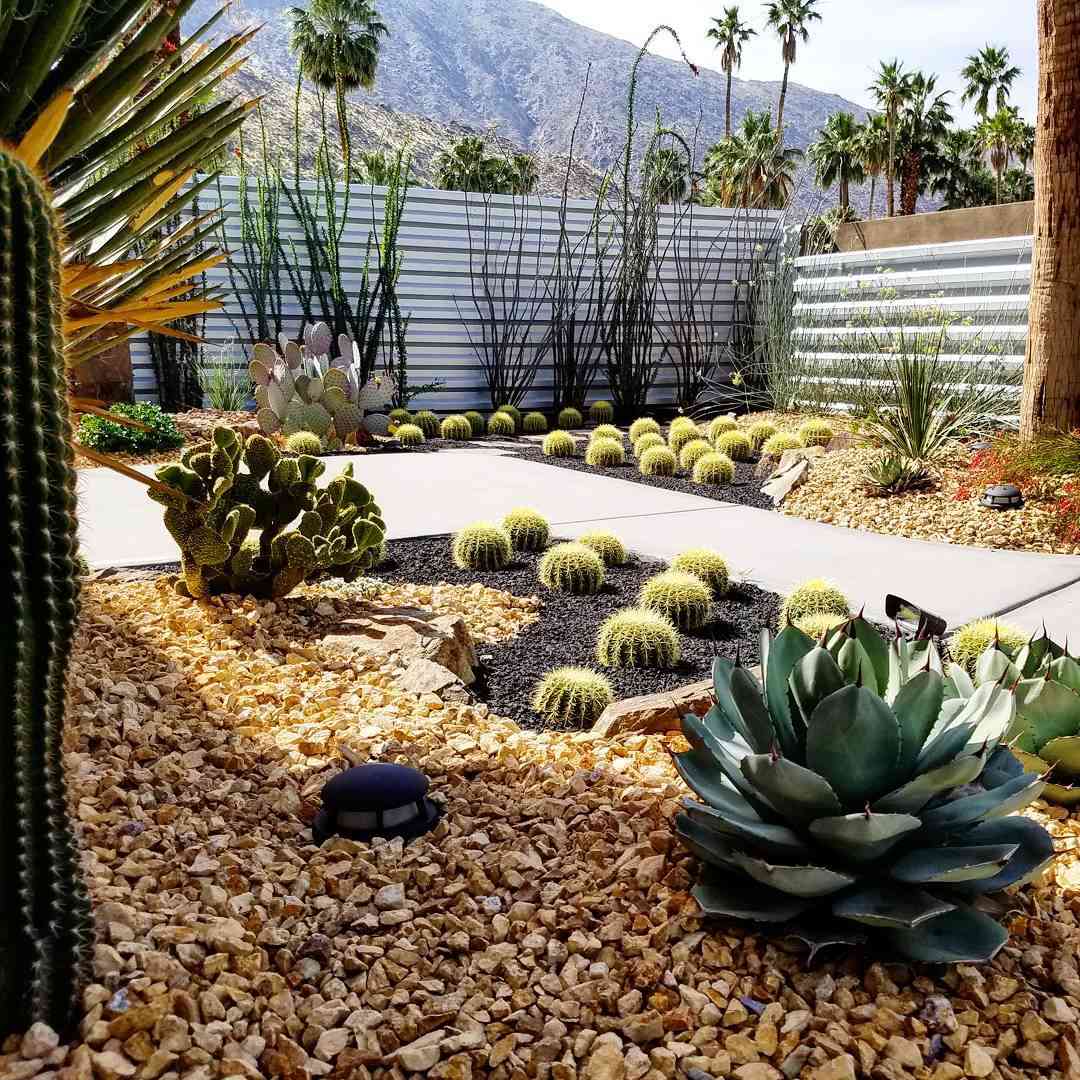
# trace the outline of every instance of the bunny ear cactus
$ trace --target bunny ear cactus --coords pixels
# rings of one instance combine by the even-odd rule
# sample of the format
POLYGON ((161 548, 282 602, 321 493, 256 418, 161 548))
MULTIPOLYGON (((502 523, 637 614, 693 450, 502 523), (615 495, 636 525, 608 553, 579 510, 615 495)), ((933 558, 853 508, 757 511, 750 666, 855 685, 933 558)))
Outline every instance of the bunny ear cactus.
POLYGON ((315 484, 325 470, 325 463, 309 455, 286 459, 266 437, 252 434, 245 443, 230 428, 216 427, 210 442, 189 447, 179 462, 158 468, 156 477, 171 490, 151 490, 150 497, 166 506, 164 523, 182 551, 179 591, 198 599, 229 592, 266 597, 282 597, 317 571, 352 580, 372 564, 386 531, 381 514, 368 490, 352 477, 352 465, 321 489, 315 484))
POLYGON ((762 640, 764 685, 749 671, 720 657, 714 664, 715 703, 705 716, 686 715, 682 727, 691 749, 673 755, 676 768, 699 800, 687 799, 675 825, 679 835, 704 864, 704 876, 693 892, 705 915, 774 923, 813 920, 800 935, 815 944, 859 941, 871 933, 885 953, 913 961, 978 962, 992 958, 1008 939, 1007 931, 975 905, 980 896, 1028 880, 1053 858, 1052 840, 1037 822, 1013 814, 1043 793, 1044 781, 1023 771, 1002 742, 1017 716, 1013 693, 996 682, 982 685, 965 700, 951 695, 933 644, 925 641, 887 643, 868 622, 856 616, 834 632, 823 647, 793 626, 762 640))

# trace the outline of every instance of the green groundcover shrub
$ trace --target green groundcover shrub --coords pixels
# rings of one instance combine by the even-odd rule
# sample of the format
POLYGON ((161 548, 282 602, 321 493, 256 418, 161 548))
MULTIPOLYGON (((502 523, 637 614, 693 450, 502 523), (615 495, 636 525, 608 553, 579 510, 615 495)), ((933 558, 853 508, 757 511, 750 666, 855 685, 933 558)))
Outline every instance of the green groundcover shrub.
POLYGON ((111 422, 97 415, 83 414, 77 433, 77 441, 82 445, 94 450, 106 452, 138 453, 175 448, 183 445, 183 437, 177 428, 172 415, 163 412, 158 405, 149 403, 119 403, 110 407, 109 412, 136 420, 147 426, 149 430, 142 430, 111 422))

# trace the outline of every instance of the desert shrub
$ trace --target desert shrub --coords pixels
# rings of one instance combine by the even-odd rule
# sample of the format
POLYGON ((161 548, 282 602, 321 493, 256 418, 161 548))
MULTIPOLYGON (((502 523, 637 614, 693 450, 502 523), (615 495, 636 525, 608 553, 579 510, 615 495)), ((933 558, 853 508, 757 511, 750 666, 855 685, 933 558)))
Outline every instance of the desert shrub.
POLYGON ((639 604, 666 617, 679 628, 686 630, 695 630, 704 626, 708 619, 712 596, 709 586, 701 579, 690 573, 679 570, 668 570, 649 579, 642 585, 639 596, 639 604))
POLYGON ((679 662, 681 651, 678 633, 673 622, 651 609, 638 607, 620 610, 607 617, 599 629, 597 640, 597 658, 603 666, 621 668, 651 668, 662 669, 675 667, 679 662))
POLYGON ((513 548, 520 551, 539 551, 547 546, 550 533, 549 522, 536 511, 526 508, 519 508, 511 511, 503 518, 502 527, 509 537, 513 548))
POLYGON ((395 435, 401 445, 405 447, 411 447, 418 446, 424 443, 425 439, 424 433, 420 426, 411 423, 401 425, 395 430, 395 435))
POLYGON ((544 455, 555 457, 573 457, 576 453, 576 443, 573 437, 566 431, 558 430, 548 434, 542 442, 542 451, 544 455))
POLYGON ((780 628, 797 623, 808 616, 831 614, 846 619, 850 613, 850 602, 840 589, 823 579, 811 579, 794 588, 783 600, 780 609, 780 628))
POLYGON ((677 454, 689 443, 704 438, 696 425, 688 424, 677 427, 673 425, 669 430, 668 437, 668 444, 672 451, 677 454))
POLYGON ((83 414, 77 432, 77 441, 82 445, 101 452, 140 453, 177 448, 183 444, 183 437, 177 428, 173 416, 163 411, 158 405, 149 403, 117 403, 108 408, 110 413, 138 421, 150 430, 140 430, 112 422, 96 415, 83 414))
POLYGON ((598 593, 604 584, 604 567, 600 556, 589 547, 579 543, 563 543, 550 548, 540 560, 538 574, 540 580, 547 588, 557 591, 580 595, 588 595, 598 593))
POLYGON ((666 446, 666 442, 661 433, 649 431, 639 436, 633 443, 633 448, 635 456, 639 458, 650 448, 656 446, 666 446))
POLYGON ((589 416, 592 421, 599 424, 610 423, 614 420, 615 411, 611 402, 605 400, 601 400, 592 403, 589 407, 589 416))
POLYGON ((547 673, 535 687, 531 701, 532 707, 550 726, 583 728, 593 724, 613 699, 612 687, 604 676, 588 668, 567 666, 559 668, 547 673))
POLYGON ((425 438, 433 438, 438 436, 440 431, 440 422, 436 414, 428 410, 421 410, 415 414, 413 422, 416 426, 420 428, 425 438))
POLYGON ((298 455, 317 455, 322 452, 323 446, 321 438, 311 432, 300 431, 288 436, 285 441, 285 450, 298 455))
POLYGON ((388 415, 389 420, 396 425, 413 422, 413 415, 407 408, 393 408, 388 415))
POLYGON ((761 446, 761 451, 764 456, 778 457, 788 450, 799 449, 804 447, 802 440, 796 435, 789 432, 780 431, 769 437, 761 446))
POLYGON ((572 407, 568 407, 563 409, 559 412, 557 420, 559 428, 565 430, 580 428, 583 423, 583 418, 581 412, 577 409, 572 407))
POLYGON ((546 417, 540 412, 533 411, 526 414, 522 420, 522 429, 525 434, 541 434, 546 433, 548 429, 548 425, 546 417))
POLYGON ((685 444, 678 453, 679 468, 687 472, 692 472, 696 462, 704 456, 713 452, 712 447, 706 439, 696 438, 685 444))
POLYGON ((801 425, 797 432, 805 446, 826 445, 831 441, 835 433, 831 425, 820 419, 809 419, 801 425))
POLYGON ((588 465, 599 468, 608 468, 622 465, 625 460, 625 452, 621 442, 608 438, 598 438, 590 441, 585 454, 585 460, 588 465))
POLYGON ((674 475, 676 468, 677 460, 674 452, 666 446, 661 445, 652 447, 644 451, 639 460, 639 470, 644 476, 670 477, 674 475))
POLYGON ((591 531, 578 538, 578 542, 592 549, 599 555, 605 566, 609 567, 622 565, 626 563, 628 557, 626 549, 621 540, 612 533, 601 531, 591 531))
POLYGON ((746 428, 746 433, 750 440, 755 450, 760 449, 767 440, 777 433, 778 430, 775 424, 765 421, 758 421, 746 428))
POLYGON ((515 435, 515 421, 511 415, 502 411, 492 413, 487 422, 487 433, 494 436, 509 437, 515 435))
POLYGON ((504 413, 510 416, 514 423, 515 432, 521 430, 522 420, 522 413, 516 406, 505 404, 498 407, 495 411, 504 413))
POLYGON ((718 435, 714 444, 717 451, 725 454, 733 460, 738 461, 746 461, 750 459, 753 453, 753 445, 748 435, 739 430, 729 430, 718 435))
POLYGON ((717 416, 710 423, 707 431, 707 435, 710 442, 715 442, 719 435, 737 428, 737 422, 733 417, 727 416, 717 416))
POLYGON ((715 596, 722 596, 728 591, 730 579, 727 562, 718 552, 705 548, 693 548, 678 554, 671 562, 671 569, 691 574, 705 582, 715 596))
POLYGON ((692 478, 695 483, 710 485, 718 485, 730 483, 735 477, 735 466, 733 461, 726 455, 715 450, 701 457, 693 467, 692 478))
POLYGON ((454 536, 452 544, 452 555, 455 565, 460 569, 483 570, 499 570, 508 565, 512 557, 512 547, 510 539, 504 529, 492 523, 486 522, 478 522, 465 527, 454 536))
POLYGON ((482 413, 474 410, 470 410, 463 414, 468 420, 472 428, 472 433, 473 437, 479 437, 485 434, 486 428, 486 422, 482 413))
POLYGON ((972 621, 957 629, 949 638, 949 651, 955 662, 974 674, 978 659, 996 640, 1003 651, 1014 657, 1028 640, 1028 636, 1016 626, 991 618, 985 618, 972 621))
POLYGON ((449 440, 464 441, 471 439, 473 435, 472 426, 467 416, 456 414, 447 417, 441 422, 440 429, 441 438, 449 440))
POLYGON ((637 440, 647 433, 661 434, 661 429, 660 424, 654 419, 650 417, 643 417, 636 420, 630 425, 629 432, 629 438, 632 444, 636 444, 637 440))
POLYGON ((606 424, 600 424, 592 430, 589 437, 591 441, 602 438, 607 438, 622 442, 622 434, 617 426, 606 424))

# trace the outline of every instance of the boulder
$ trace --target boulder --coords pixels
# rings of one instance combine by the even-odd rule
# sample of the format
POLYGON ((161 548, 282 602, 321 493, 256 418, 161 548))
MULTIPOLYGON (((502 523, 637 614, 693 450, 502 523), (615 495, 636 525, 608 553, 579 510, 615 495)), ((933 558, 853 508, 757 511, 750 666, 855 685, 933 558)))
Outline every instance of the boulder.
POLYGON ((639 696, 612 703, 605 709, 592 728, 593 733, 606 737, 616 737, 629 734, 655 734, 678 729, 682 716, 689 712, 704 714, 713 704, 713 685, 711 679, 696 682, 670 692, 639 696))
POLYGON ((780 506, 791 491, 805 481, 810 468, 810 461, 801 458, 786 469, 778 468, 761 489, 763 493, 771 497, 774 506, 780 506))

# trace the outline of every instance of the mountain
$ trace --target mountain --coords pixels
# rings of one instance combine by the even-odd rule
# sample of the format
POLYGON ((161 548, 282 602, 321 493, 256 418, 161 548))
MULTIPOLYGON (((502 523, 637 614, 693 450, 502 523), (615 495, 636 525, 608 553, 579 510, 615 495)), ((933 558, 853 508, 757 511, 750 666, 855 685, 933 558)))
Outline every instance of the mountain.
MULTIPOLYGON (((429 148, 470 130, 492 131, 512 145, 524 147, 545 157, 565 154, 588 72, 588 91, 573 154, 603 170, 619 157, 625 134, 626 97, 629 74, 639 46, 584 27, 531 0, 376 0, 378 11, 391 30, 382 47, 375 89, 349 94, 362 146, 378 146, 378 138, 399 138, 415 128, 418 142, 429 148)), ((704 68, 696 78, 684 64, 649 55, 639 68, 635 116, 638 124, 651 127, 659 107, 664 124, 678 129, 701 152, 723 135, 724 75, 704 68)), ((251 57, 245 71, 251 85, 269 93, 276 119, 290 106, 297 66, 289 49, 290 3, 282 0, 234 0, 226 19, 231 26, 263 25, 249 47, 251 57)), ((785 127, 788 144, 805 148, 831 113, 842 108, 863 117, 866 111, 854 102, 792 82, 785 106, 785 127)), ((780 81, 732 80, 732 113, 735 122, 749 109, 776 108, 780 81)), ((188 21, 194 26, 217 10, 220 0, 196 0, 188 21)))

